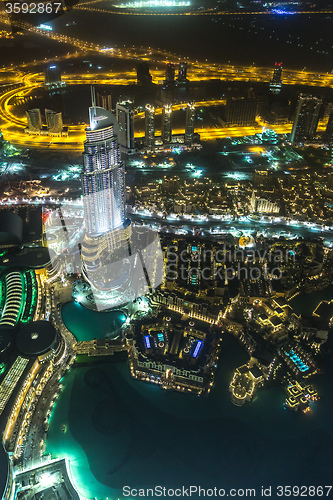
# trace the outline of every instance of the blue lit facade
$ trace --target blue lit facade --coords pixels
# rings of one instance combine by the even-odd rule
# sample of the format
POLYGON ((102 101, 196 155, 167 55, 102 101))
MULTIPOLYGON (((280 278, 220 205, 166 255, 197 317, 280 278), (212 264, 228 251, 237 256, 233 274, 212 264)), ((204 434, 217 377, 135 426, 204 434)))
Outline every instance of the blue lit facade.
POLYGON ((196 344, 196 346, 193 353, 193 357, 196 358, 198 356, 199 352, 201 349, 203 345, 203 342, 200 340, 198 340, 196 344))
POLYGON ((148 335, 144 337, 145 345, 148 350, 151 346, 150 342, 150 338, 148 335))

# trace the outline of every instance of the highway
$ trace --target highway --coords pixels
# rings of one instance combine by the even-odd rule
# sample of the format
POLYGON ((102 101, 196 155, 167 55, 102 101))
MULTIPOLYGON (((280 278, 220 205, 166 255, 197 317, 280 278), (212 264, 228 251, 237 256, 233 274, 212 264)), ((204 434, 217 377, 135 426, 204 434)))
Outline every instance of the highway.
MULTIPOLYGON (((0 116, 2 120, 2 129, 5 139, 19 146, 28 147, 82 150, 82 144, 85 138, 84 125, 69 126, 69 137, 28 136, 23 132, 27 125, 26 118, 15 116, 13 108, 9 103, 13 97, 29 95, 43 84, 44 77, 42 73, 31 71, 37 63, 35 61, 28 65, 23 65, 16 69, 11 68, 3 68, 0 72, 0 83, 2 72, 5 76, 8 83, 8 71, 11 71, 10 83, 14 84, 23 83, 21 87, 3 93, 0 97, 0 116)), ((79 49, 73 57, 90 52, 94 54, 101 53, 108 57, 126 59, 136 63, 141 60, 149 61, 154 67, 151 71, 153 82, 157 84, 163 82, 166 62, 171 61, 177 64, 182 58, 164 51, 142 47, 136 48, 120 47, 103 47, 86 41, 56 33, 52 31, 44 31, 25 22, 17 21, 16 24, 36 34, 61 42, 73 45, 79 49)), ((273 72, 273 68, 267 68, 251 66, 244 67, 235 65, 225 65, 214 63, 187 60, 188 64, 188 77, 191 82, 216 80, 237 81, 270 82, 273 72)), ((130 85, 136 82, 136 72, 132 70, 127 72, 95 73, 64 75, 63 79, 67 85, 92 84, 130 85)), ((298 70, 283 69, 283 83, 287 85, 326 87, 333 87, 333 73, 315 73, 304 70, 298 70)), ((195 129, 201 136, 202 140, 213 140, 218 138, 251 135, 261 132, 262 122, 253 127, 207 128, 203 127, 195 129)), ((285 125, 268 125, 279 134, 291 133, 291 124, 285 125)), ((226 103, 224 99, 197 102, 197 107, 212 106, 218 106, 226 103)), ((145 113, 137 113, 135 120, 143 119, 145 113)), ((175 111, 182 108, 185 104, 180 104, 173 107, 175 111)), ((10 22, 0 15, 0 20, 4 22, 10 22)), ((136 133, 137 138, 142 137, 142 133, 136 133)), ((184 133, 182 129, 173 133, 184 133)), ((155 113, 161 114, 161 107, 155 113)), ((323 129, 324 123, 319 129, 323 129)))
MULTIPOLYGON (((160 69, 151 71, 154 83, 159 83, 164 79, 165 63, 170 62, 177 63, 182 60, 186 60, 189 66, 188 77, 191 81, 208 81, 214 79, 242 81, 257 81, 268 82, 272 78, 273 68, 250 66, 225 65, 206 61, 191 60, 169 52, 145 47, 109 47, 103 46, 51 31, 45 31, 26 22, 14 21, 18 26, 28 30, 32 33, 74 46, 79 49, 80 54, 76 53, 73 57, 89 52, 98 53, 114 58, 127 59, 136 63, 141 60, 148 61, 154 66, 159 65, 160 69)), ((283 68, 283 83, 287 85, 304 85, 324 87, 333 87, 333 73, 317 73, 304 70, 298 70, 283 68)), ((121 80, 120 84, 133 83, 136 77, 135 72, 130 72, 125 75, 118 73, 111 75, 116 81, 121 80)), ((91 82, 95 77, 97 81, 103 78, 102 74, 86 75, 77 75, 77 83, 91 82)), ((9 20, 5 17, 0 15, 0 21, 9 24, 9 20)), ((103 75, 105 79, 109 79, 110 75, 103 75)), ((2 68, 7 71, 13 68, 2 68)), ((26 70, 29 65, 23 65, 26 70)), ((38 63, 32 62, 31 66, 38 63)), ((74 82, 73 77, 69 76, 74 82)))
POLYGON ((236 220, 224 220, 210 217, 182 216, 169 216, 165 219, 156 215, 149 214, 142 211, 136 213, 129 209, 128 216, 133 222, 144 223, 151 226, 157 230, 164 232, 177 234, 180 226, 182 232, 179 234, 193 234, 194 228, 199 231, 201 236, 205 236, 216 239, 223 239, 224 236, 231 235, 238 237, 245 233, 253 233, 257 231, 261 233, 267 233, 268 236, 278 236, 279 233, 288 238, 300 237, 309 238, 323 237, 329 245, 333 240, 333 228, 329 229, 328 227, 317 224, 306 223, 295 221, 288 221, 278 216, 274 218, 264 217, 258 220, 252 220, 248 217, 240 217, 236 220))
MULTIPOLYGON (((69 126, 69 137, 30 136, 24 133, 24 130, 27 126, 26 118, 19 118, 12 113, 12 107, 9 103, 12 98, 17 95, 26 95, 35 90, 40 84, 34 83, 6 92, 0 96, 0 116, 2 119, 2 131, 6 140, 23 147, 33 148, 64 149, 82 150, 85 137, 85 125, 79 125, 69 126)), ((237 127, 196 127, 196 132, 200 134, 201 140, 206 141, 229 137, 250 136, 261 133, 262 127, 267 125, 259 120, 255 126, 237 127)), ((273 130, 278 134, 284 135, 291 132, 291 124, 283 125, 269 125, 269 128, 273 130)), ((226 100, 209 100, 196 103, 198 107, 205 107, 218 106, 225 104, 226 100)), ((68 75, 65 80, 67 84, 78 84, 77 76, 72 80, 68 75)), ((144 113, 142 112, 135 115, 135 122, 144 119, 144 113)), ((186 104, 181 104, 173 106, 174 111, 184 108, 186 104)), ((325 130, 326 121, 319 124, 318 130, 321 131, 325 130)), ((135 138, 142 138, 145 133, 136 131, 135 138)), ((36 81, 36 77, 41 80, 40 75, 33 74, 30 78, 30 80, 36 81)), ((178 130, 174 129, 173 134, 181 134, 185 131, 181 129, 178 130)), ((156 115, 161 114, 163 108, 156 108, 156 115)), ((84 84, 97 82, 89 79, 82 82, 84 84)), ((113 81, 109 78, 108 82, 113 81)), ((28 76, 25 81, 29 80, 28 76)))

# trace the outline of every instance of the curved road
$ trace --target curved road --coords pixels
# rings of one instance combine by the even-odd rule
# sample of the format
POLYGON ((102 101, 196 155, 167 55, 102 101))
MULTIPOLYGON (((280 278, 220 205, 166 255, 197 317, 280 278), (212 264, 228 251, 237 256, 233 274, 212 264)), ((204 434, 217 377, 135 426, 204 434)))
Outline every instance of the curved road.
POLYGON ((268 220, 250 220, 246 217, 241 217, 237 220, 225 221, 210 218, 207 220, 201 220, 197 217, 193 217, 189 219, 182 217, 176 219, 168 217, 166 219, 156 216, 151 216, 140 213, 133 213, 129 211, 127 216, 134 222, 143 222, 147 224, 159 226, 163 227, 162 232, 175 232, 181 226, 184 231, 189 235, 193 232, 194 228, 200 231, 200 235, 212 237, 220 239, 227 234, 233 234, 239 237, 241 233, 248 232, 263 232, 267 231, 267 235, 277 235, 282 232, 284 236, 290 235, 300 236, 306 238, 315 238, 322 237, 328 243, 333 242, 333 229, 323 228, 313 224, 312 226, 297 221, 288 222, 281 218, 277 217, 271 222, 268 220), (210 232, 219 228, 219 233, 210 232))

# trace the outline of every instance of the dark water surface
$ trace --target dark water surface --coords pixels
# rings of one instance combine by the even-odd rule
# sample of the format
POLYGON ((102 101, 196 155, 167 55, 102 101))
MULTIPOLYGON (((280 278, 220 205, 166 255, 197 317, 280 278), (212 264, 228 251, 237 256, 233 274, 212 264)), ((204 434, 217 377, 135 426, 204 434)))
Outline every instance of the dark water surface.
POLYGON ((134 488, 146 488, 160 485, 172 488, 194 485, 210 488, 256 488, 258 497, 261 485, 313 485, 328 484, 331 477, 333 438, 331 419, 333 408, 332 397, 333 366, 326 366, 326 373, 314 381, 322 399, 312 406, 310 414, 291 414, 283 409, 284 393, 280 388, 265 389, 258 392, 251 404, 240 407, 233 406, 228 389, 233 370, 247 360, 247 355, 233 338, 227 335, 223 339, 223 349, 213 391, 208 398, 164 391, 156 386, 132 380, 126 363, 110 363, 72 369, 64 378, 64 388, 52 412, 46 445, 46 452, 69 459, 73 479, 80 492, 87 498, 123 498, 122 489, 126 484, 134 488), (63 423, 67 425, 66 433, 62 431, 63 423))
POLYGON ((109 338, 113 338, 118 335, 120 328, 126 319, 125 314, 121 311, 116 310, 109 312, 99 312, 87 309, 75 301, 64 304, 61 311, 63 320, 67 328, 74 334, 78 341, 83 341, 92 340, 95 338, 100 339, 109 338))

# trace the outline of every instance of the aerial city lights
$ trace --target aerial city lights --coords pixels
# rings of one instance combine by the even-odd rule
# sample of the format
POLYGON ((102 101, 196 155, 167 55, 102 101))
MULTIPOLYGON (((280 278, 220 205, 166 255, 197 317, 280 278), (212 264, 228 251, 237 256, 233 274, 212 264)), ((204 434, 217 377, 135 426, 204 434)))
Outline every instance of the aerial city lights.
POLYGON ((169 0, 66 2, 58 13, 50 3, 20 5, 10 0, 0 16, 0 385, 0 499, 99 499, 171 496, 188 497, 303 496, 330 497, 330 451, 333 445, 332 410, 333 249, 333 42, 329 37, 333 5, 292 2, 169 0))

